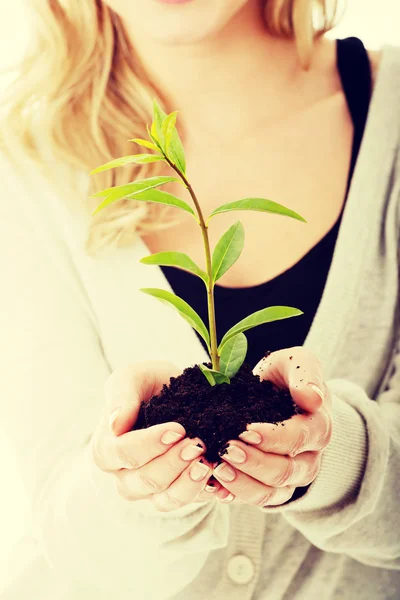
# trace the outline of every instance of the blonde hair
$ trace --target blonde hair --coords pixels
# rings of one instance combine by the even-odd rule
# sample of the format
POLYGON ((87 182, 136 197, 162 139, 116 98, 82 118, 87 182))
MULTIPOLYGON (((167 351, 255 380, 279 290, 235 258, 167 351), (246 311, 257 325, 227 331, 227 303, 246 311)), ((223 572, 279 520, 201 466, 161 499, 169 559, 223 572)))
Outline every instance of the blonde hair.
MULTIPOLYGON (((59 177, 55 165, 68 165, 71 173, 87 174, 95 167, 114 158, 141 151, 127 139, 146 137, 146 124, 151 122, 153 96, 163 105, 162 99, 134 57, 127 33, 119 17, 100 0, 30 0, 28 4, 33 20, 33 38, 30 46, 17 68, 18 75, 9 86, 3 99, 0 126, 0 142, 3 150, 20 164, 22 155, 34 162, 49 181, 59 177)), ((333 27, 337 13, 337 0, 265 0, 266 29, 273 35, 295 39, 300 63, 306 70, 310 64, 314 39, 333 27)), ((157 205, 122 199, 91 217, 85 251, 92 255, 102 248, 130 246, 138 234, 157 228, 168 226, 168 212, 161 213, 157 205)), ((99 203, 99 199, 88 199, 89 195, 102 189, 160 173, 160 163, 155 163, 107 171, 90 178, 89 187, 79 191, 75 177, 71 177, 71 189, 62 184, 63 191, 86 203, 90 215, 99 203)))

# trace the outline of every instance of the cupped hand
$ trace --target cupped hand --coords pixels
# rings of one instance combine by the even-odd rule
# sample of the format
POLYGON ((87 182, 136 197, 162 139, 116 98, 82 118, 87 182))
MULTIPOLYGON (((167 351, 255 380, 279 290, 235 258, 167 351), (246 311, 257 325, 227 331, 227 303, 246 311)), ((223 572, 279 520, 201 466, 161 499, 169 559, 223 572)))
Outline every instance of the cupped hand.
POLYGON ((258 364, 253 372, 263 379, 268 379, 281 388, 287 388, 296 404, 307 412, 298 414, 278 425, 267 423, 253 423, 247 426, 247 431, 239 436, 242 441, 230 440, 228 453, 221 456, 221 463, 213 471, 213 475, 223 486, 217 491, 216 498, 229 502, 236 499, 245 503, 263 507, 280 505, 290 500, 296 488, 306 486, 314 481, 319 472, 322 452, 331 440, 332 431, 331 406, 332 402, 330 392, 323 379, 322 368, 319 360, 307 350, 302 347, 295 347, 272 353, 258 364))
POLYGON ((92 457, 97 467, 113 476, 116 490, 125 500, 132 501, 147 499, 152 502, 158 511, 167 512, 193 502, 202 502, 213 498, 220 487, 217 481, 215 486, 206 485, 212 473, 212 466, 203 456, 206 449, 205 444, 199 438, 189 439, 183 426, 176 422, 165 423, 139 430, 132 430, 137 420, 141 403, 161 391, 163 384, 169 382, 170 377, 180 375, 179 369, 170 363, 159 361, 151 361, 134 364, 115 370, 106 382, 105 390, 106 402, 100 422, 91 440, 91 449, 92 457))

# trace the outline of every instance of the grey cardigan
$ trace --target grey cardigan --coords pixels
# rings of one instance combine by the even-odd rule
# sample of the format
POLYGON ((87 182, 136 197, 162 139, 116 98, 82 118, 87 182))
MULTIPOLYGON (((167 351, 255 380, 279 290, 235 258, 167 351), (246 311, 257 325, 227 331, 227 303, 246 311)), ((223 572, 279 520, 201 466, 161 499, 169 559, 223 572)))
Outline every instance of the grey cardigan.
POLYGON ((110 475, 95 468, 87 445, 103 410, 103 383, 115 367, 142 359, 167 359, 183 367, 206 359, 202 346, 189 326, 173 313, 138 292, 138 287, 169 287, 161 271, 138 263, 147 251, 141 239, 129 249, 117 250, 100 259, 89 259, 82 250, 89 217, 67 207, 43 186, 27 185, 6 166, 2 172, 3 194, 0 243, 2 260, 1 331, 0 348, 4 373, 1 398, 2 423, 16 449, 19 469, 32 505, 32 530, 10 558, 10 579, 1 600, 25 600, 35 589, 35 597, 67 600, 169 600, 310 600, 318 597, 328 600, 394 600, 400 597, 400 375, 399 320, 400 142, 400 49, 384 48, 365 131, 325 291, 305 345, 322 359, 333 396, 333 438, 323 455, 321 471, 304 496, 285 505, 264 510, 235 502, 226 506, 213 501, 186 507, 170 513, 157 513, 148 502, 129 503, 118 496, 110 475))

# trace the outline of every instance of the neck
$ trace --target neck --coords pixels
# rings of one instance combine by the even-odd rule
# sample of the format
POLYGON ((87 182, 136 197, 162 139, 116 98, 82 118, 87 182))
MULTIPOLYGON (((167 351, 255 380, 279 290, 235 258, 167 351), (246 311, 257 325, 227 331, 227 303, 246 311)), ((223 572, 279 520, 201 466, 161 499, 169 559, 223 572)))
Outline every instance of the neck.
POLYGON ((129 29, 134 49, 148 76, 164 100, 169 110, 179 110, 179 121, 185 132, 185 144, 190 144, 191 137, 205 138, 221 131, 221 127, 235 131, 247 129, 249 119, 274 95, 291 82, 300 69, 297 59, 294 42, 270 36, 266 30, 259 0, 248 1, 241 11, 217 34, 194 44, 172 45, 163 44, 143 35, 140 30, 129 29))

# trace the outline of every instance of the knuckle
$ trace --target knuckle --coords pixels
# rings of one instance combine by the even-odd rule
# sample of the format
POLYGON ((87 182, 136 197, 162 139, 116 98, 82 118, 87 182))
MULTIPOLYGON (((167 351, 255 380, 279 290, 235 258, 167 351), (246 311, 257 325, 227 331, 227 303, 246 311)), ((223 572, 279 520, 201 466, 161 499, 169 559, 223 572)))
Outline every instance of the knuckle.
POLYGON ((180 508, 184 506, 184 502, 180 499, 174 496, 166 489, 164 492, 153 496, 153 503, 158 510, 163 511, 169 511, 174 510, 180 508))
POLYGON ((252 458, 252 471, 254 471, 254 476, 255 478, 260 477, 262 481, 262 479, 263 473, 265 477, 265 463, 263 455, 262 454, 259 458, 258 453, 253 460, 252 458))
POLYGON ((285 446, 285 441, 283 435, 283 433, 277 428, 279 427, 275 427, 270 433, 271 434, 267 437, 266 435, 268 451, 271 452, 276 449, 280 449, 285 446))
POLYGON ((273 488, 267 488, 267 491, 255 502, 256 506, 263 508, 264 507, 268 506, 271 502, 275 494, 275 489, 273 488))
POLYGON ((120 438, 117 438, 115 447, 116 451, 117 459, 123 468, 137 468, 139 465, 137 461, 132 457, 128 457, 126 453, 126 449, 125 448, 120 441, 120 438))
POLYGON ((309 467, 306 486, 307 485, 314 481, 318 474, 320 469, 320 458, 319 456, 315 456, 312 460, 309 467))
POLYGON ((332 423, 331 419, 327 413, 325 413, 322 419, 321 424, 321 430, 318 439, 318 450, 325 448, 331 440, 332 434, 332 423))
POLYGON ((164 477, 172 482, 178 475, 180 475, 187 466, 187 462, 181 465, 182 462, 179 455, 174 452, 167 452, 162 458, 163 463, 162 470, 164 477))
POLYGON ((296 468, 296 462, 294 458, 295 457, 287 456, 285 458, 285 466, 283 470, 279 472, 275 479, 273 483, 274 487, 281 487, 285 486, 289 484, 295 472, 296 468))
POLYGON ((299 453, 303 451, 308 442, 309 438, 309 431, 307 427, 303 426, 299 431, 298 435, 290 449, 288 453, 289 457, 295 457, 299 453))
POLYGON ((142 491, 147 494, 156 494, 160 492, 164 491, 162 487, 159 483, 155 481, 145 473, 141 472, 140 469, 136 472, 137 482, 142 491))
MULTIPOLYGON (((248 479, 246 478, 240 486, 240 497, 244 500, 249 500, 247 501, 256 503, 257 501, 257 496, 254 489, 254 481, 249 478, 248 479)), ((224 488, 222 488, 221 491, 224 491, 224 488)))

